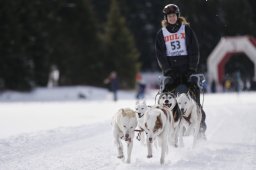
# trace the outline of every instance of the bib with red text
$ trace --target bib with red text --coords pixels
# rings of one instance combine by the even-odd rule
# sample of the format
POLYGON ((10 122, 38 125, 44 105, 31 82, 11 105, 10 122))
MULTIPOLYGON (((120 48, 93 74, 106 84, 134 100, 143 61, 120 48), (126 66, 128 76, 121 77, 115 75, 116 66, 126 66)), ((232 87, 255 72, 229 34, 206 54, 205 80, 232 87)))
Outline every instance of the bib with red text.
POLYGON ((187 55, 187 51, 185 39, 185 25, 182 24, 179 30, 175 33, 170 33, 164 26, 162 29, 163 34, 165 42, 166 48, 166 55, 169 56, 176 56, 187 55))

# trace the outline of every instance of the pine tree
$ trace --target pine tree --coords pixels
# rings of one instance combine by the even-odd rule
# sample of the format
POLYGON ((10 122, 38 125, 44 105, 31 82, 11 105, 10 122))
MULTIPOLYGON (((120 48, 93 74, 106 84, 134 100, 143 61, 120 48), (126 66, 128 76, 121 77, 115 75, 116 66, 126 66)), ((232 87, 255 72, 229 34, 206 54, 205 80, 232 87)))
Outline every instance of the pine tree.
POLYGON ((250 1, 251 0, 225 0, 227 1, 222 1, 221 6, 221 8, 224 12, 223 18, 225 22, 224 33, 227 36, 246 35, 256 35, 255 33, 256 25, 254 14, 255 14, 255 9, 251 6, 250 1))
POLYGON ((121 14, 118 4, 116 0, 112 0, 111 3, 110 10, 108 16, 104 38, 105 48, 105 54, 104 59, 107 73, 115 70, 118 74, 121 81, 121 86, 127 88, 133 88, 135 80, 135 75, 139 68, 138 58, 139 54, 138 50, 136 49, 134 39, 131 33, 127 27, 125 19, 121 14))
POLYGON ((54 59, 53 63, 57 63, 60 69, 61 79, 61 84, 70 85, 97 85, 102 84, 102 80, 98 75, 103 66, 100 56, 99 52, 101 47, 98 38, 96 23, 95 18, 92 11, 90 3, 86 0, 73 0, 69 1, 66 1, 60 6, 58 10, 54 15, 56 15, 58 19, 54 29, 51 34, 52 36, 52 45, 53 49, 52 56, 54 59))
MULTIPOLYGON (((1 54, 0 69, 0 77, 1 81, 3 81, 5 89, 19 90, 23 91, 26 90, 30 90, 35 82, 34 79, 34 63, 31 54, 33 54, 34 43, 36 31, 33 32, 30 25, 27 23, 32 14, 29 13, 30 7, 24 5, 26 1, 22 0, 20 1, 2 1, 0 5, 0 9, 1 13, 0 15, 1 25, 0 49, 1 54)), ((32 6, 33 3, 29 5, 32 6)))

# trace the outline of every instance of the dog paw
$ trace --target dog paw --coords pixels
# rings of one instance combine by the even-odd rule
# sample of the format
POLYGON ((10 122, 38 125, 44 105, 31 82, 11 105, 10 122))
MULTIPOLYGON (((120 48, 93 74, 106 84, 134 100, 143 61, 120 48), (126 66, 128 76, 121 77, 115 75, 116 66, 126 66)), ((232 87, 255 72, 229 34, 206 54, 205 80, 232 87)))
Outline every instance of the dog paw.
POLYGON ((204 133, 200 133, 198 136, 198 139, 201 140, 205 140, 206 142, 207 139, 205 134, 204 133))
POLYGON ((121 159, 125 156, 121 155, 116 157, 119 159, 121 159))
POLYGON ((150 155, 147 155, 147 158, 152 158, 154 156, 150 155))
POLYGON ((126 163, 130 164, 128 163, 132 162, 130 160, 126 160, 126 163))

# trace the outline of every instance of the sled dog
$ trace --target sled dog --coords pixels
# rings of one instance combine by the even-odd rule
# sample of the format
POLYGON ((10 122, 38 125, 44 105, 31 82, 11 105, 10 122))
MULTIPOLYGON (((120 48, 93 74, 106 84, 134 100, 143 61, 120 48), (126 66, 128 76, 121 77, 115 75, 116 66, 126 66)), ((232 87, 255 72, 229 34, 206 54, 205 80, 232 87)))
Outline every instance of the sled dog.
POLYGON ((147 141, 147 145, 148 153, 147 158, 151 158, 152 156, 152 144, 154 141, 158 142, 158 143, 161 148, 161 154, 160 163, 163 164, 165 160, 165 155, 168 150, 168 144, 169 124, 169 115, 162 110, 159 106, 152 106, 151 108, 147 110, 144 116, 145 116, 145 130, 147 138, 146 141, 147 141))
POLYGON ((121 140, 122 138, 127 144, 127 158, 126 162, 129 163, 130 163, 131 159, 131 154, 133 146, 134 131, 137 125, 136 113, 132 109, 126 108, 125 108, 118 110, 118 111, 113 117, 112 124, 113 128, 114 142, 117 148, 118 155, 117 158, 121 158, 120 159, 124 157, 123 152, 123 146, 121 140))
POLYGON ((141 101, 138 100, 136 103, 135 108, 136 116, 138 123, 138 127, 141 129, 145 129, 145 116, 144 116, 146 112, 146 111, 151 107, 146 105, 146 101, 145 100, 141 101))
POLYGON ((176 96, 174 94, 170 93, 161 93, 158 100, 158 104, 163 107, 165 106, 169 108, 171 110, 175 107, 177 103, 176 98, 176 96))
POLYGON ((181 120, 179 130, 179 144, 182 148, 184 145, 183 141, 184 129, 185 131, 185 135, 193 135, 193 147, 195 146, 198 138, 199 132, 200 124, 202 117, 202 113, 200 108, 192 98, 189 93, 180 93, 182 94, 178 94, 176 99, 182 115, 181 116, 181 120))
POLYGON ((171 144, 176 147, 178 146, 178 139, 179 125, 181 118, 181 113, 179 108, 178 105, 175 94, 171 93, 161 93, 158 100, 158 104, 160 105, 162 109, 166 109, 170 115, 169 114, 170 128, 170 132, 169 139, 171 144))
POLYGON ((136 116, 138 124, 138 126, 136 126, 140 129, 136 131, 140 131, 138 133, 137 139, 141 141, 141 144, 145 144, 145 132, 144 134, 145 126, 145 117, 146 111, 151 107, 146 105, 146 101, 145 100, 141 101, 139 99, 136 103, 135 108, 136 116))

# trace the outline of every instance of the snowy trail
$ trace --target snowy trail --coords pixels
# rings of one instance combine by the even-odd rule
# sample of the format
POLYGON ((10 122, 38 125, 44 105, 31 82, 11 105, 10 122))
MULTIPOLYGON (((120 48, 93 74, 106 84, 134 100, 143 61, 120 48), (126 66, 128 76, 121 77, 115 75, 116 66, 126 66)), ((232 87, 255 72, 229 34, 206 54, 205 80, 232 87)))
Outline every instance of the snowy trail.
POLYGON ((64 128, 33 134, 24 135, 6 140, 0 140, 0 149, 1 153, 0 160, 0 169, 63 169, 89 169, 93 167, 97 169, 104 165, 101 160, 109 160, 106 163, 110 161, 109 156, 110 156, 109 152, 112 152, 110 138, 110 130, 111 128, 109 122, 94 125, 90 125, 74 128, 64 128), (97 159, 99 163, 97 166, 97 159), (102 143, 98 141, 104 141, 102 143))
POLYGON ((64 129, 58 129, 54 131, 47 131, 47 132, 34 135, 20 136, 15 139, 6 141, 2 140, 0 141, 1 147, 1 157, 0 169, 10 170, 14 169, 18 170, 25 169, 54 169, 58 170, 65 169, 83 169, 90 170, 97 169, 101 170, 114 169, 133 169, 137 170, 142 169, 178 169, 241 169, 247 170, 256 168, 255 156, 256 154, 256 146, 252 145, 233 143, 213 142, 214 137, 209 138, 207 142, 195 149, 190 148, 191 143, 189 139, 187 139, 185 148, 178 149, 172 148, 168 156, 166 165, 162 166, 159 165, 159 150, 155 150, 154 157, 150 160, 146 158, 146 147, 142 147, 136 140, 133 152, 133 163, 128 165, 115 158, 116 153, 113 147, 109 122, 100 124, 84 126, 78 128, 64 129), (3 149, 7 150, 3 153, 3 149))
MULTIPOLYGON (((0 170, 103 170, 131 170, 153 170, 158 169, 165 170, 169 169, 176 170, 239 170, 256 170, 256 106, 255 95, 249 97, 255 99, 247 101, 248 96, 240 96, 239 98, 227 98, 217 101, 223 95, 206 97, 207 102, 204 107, 207 114, 207 141, 199 144, 196 148, 192 149, 192 137, 185 137, 185 148, 171 148, 166 158, 166 165, 159 165, 160 153, 160 149, 154 148, 153 152, 153 159, 146 159, 146 147, 142 145, 135 139, 132 155, 132 164, 127 164, 116 158, 116 149, 114 148, 110 122, 113 111, 123 106, 130 106, 134 105, 134 101, 121 101, 118 103, 105 102, 100 105, 106 109, 103 111, 97 111, 99 120, 95 122, 96 114, 92 122, 82 125, 73 127, 69 126, 47 130, 43 130, 0 139, 0 170)), ((81 103, 74 106, 77 108, 88 108, 95 107, 95 103, 81 103)), ((65 103, 66 107, 72 110, 74 104, 65 103)), ((83 113, 86 117, 90 114, 83 113)))

